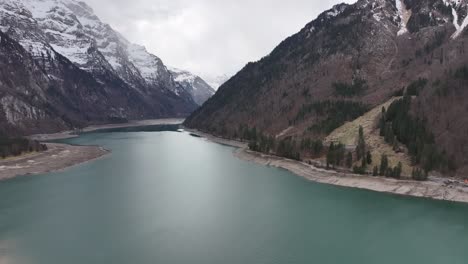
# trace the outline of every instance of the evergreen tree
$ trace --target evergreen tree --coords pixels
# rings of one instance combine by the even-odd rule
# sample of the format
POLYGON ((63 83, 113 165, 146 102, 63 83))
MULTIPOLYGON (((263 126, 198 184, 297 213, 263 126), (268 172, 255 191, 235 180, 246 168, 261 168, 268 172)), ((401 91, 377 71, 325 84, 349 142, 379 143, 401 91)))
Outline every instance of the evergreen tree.
POLYGON ((380 171, 380 176, 385 176, 387 172, 388 166, 388 159, 387 155, 383 154, 381 158, 380 171))
POLYGON ((353 163, 353 157, 351 152, 348 152, 346 162, 346 166, 349 168, 351 168, 353 163))
POLYGON ((372 155, 370 151, 367 151, 366 160, 368 165, 372 164, 372 155))
POLYGON ((335 150, 334 152, 335 147, 333 142, 331 142, 329 147, 326 160, 327 165, 327 169, 330 168, 330 164, 332 166, 334 166, 335 162, 335 150))
POLYGON ((395 166, 394 173, 394 178, 399 179, 401 178, 402 170, 402 164, 400 161, 397 166, 396 168, 395 166))
POLYGON ((327 167, 328 169, 331 165, 332 167, 339 166, 344 161, 346 152, 345 151, 345 147, 344 145, 340 143, 336 145, 332 142, 328 150, 327 157, 327 167))
POLYGON ((357 166, 354 166, 353 169, 353 173, 362 175, 366 174, 365 168, 357 166))
POLYGON ((373 172, 373 176, 378 176, 379 175, 379 171, 378 166, 374 166, 373 172))
POLYGON ((394 151, 397 151, 399 148, 398 141, 396 137, 394 135, 393 141, 393 145, 392 147, 394 151))
POLYGON ((366 145, 364 135, 364 131, 362 126, 360 126, 359 129, 358 143, 356 149, 357 160, 362 160, 360 159, 364 158, 366 151, 366 145))
POLYGON ((379 122, 380 136, 385 136, 386 122, 386 111, 385 107, 382 107, 382 111, 380 120, 379 122))
POLYGON ((393 124, 390 123, 386 124, 385 133, 385 141, 388 143, 393 145, 394 137, 394 135, 392 125, 393 124))
POLYGON ((323 148, 323 142, 321 140, 317 140, 313 142, 313 153, 316 155, 318 155, 322 152, 323 148))
POLYGON ((363 158, 361 161, 361 167, 364 171, 366 169, 367 165, 366 159, 363 158))
POLYGON ((417 181, 426 181, 428 178, 427 174, 422 171, 422 170, 418 168, 414 168, 416 169, 413 169, 412 174, 412 178, 417 181))
POLYGON ((387 168, 385 175, 385 176, 389 178, 393 177, 393 169, 391 168, 387 168))
POLYGON ((345 149, 344 145, 340 143, 341 144, 337 144, 339 145, 335 147, 335 165, 340 166, 342 163, 345 157, 345 149))

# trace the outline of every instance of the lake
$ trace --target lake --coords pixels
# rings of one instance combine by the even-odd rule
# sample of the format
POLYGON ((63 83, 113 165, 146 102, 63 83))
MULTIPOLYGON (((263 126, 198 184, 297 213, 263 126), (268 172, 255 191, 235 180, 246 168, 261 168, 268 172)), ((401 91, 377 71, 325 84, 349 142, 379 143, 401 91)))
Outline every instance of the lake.
POLYGON ((74 167, 62 172, 29 177, 21 177, 0 183, 0 264, 101 264, 105 263, 166 264, 259 264, 354 263, 358 264, 433 263, 467 264, 468 257, 468 205, 398 196, 313 183, 280 169, 262 166, 238 160, 232 154, 234 148, 216 144, 181 132, 127 132, 123 133, 93 133, 65 141, 72 144, 99 145, 112 150, 112 154, 102 159, 74 167))

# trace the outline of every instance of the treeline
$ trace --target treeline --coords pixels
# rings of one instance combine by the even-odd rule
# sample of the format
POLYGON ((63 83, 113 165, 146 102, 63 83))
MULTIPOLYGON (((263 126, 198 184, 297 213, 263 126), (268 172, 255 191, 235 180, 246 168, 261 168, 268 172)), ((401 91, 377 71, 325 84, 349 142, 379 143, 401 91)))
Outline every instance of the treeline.
POLYGON ((305 119, 309 115, 313 114, 318 117, 323 117, 326 118, 313 125, 308 128, 308 131, 319 134, 328 134, 345 123, 345 122, 353 120, 365 114, 369 109, 369 107, 359 102, 355 102, 343 100, 333 101, 328 100, 324 101, 321 101, 306 105, 303 105, 290 125, 305 119))
POLYGON ((451 70, 448 73, 449 76, 454 78, 447 78, 443 80, 437 79, 433 84, 434 87, 436 87, 434 95, 441 97, 445 97, 449 95, 453 91, 465 89, 468 87, 466 81, 468 81, 468 65, 464 65, 456 69, 453 73, 451 70))
POLYGON ((428 82, 428 80, 423 78, 419 78, 419 79, 411 83, 407 88, 406 93, 411 96, 418 96, 420 93, 426 86, 428 82))
POLYGON ((359 102, 355 102, 343 100, 332 101, 330 100, 325 100, 312 103, 307 105, 303 105, 296 115, 296 116, 291 124, 293 124, 299 121, 303 120, 309 115, 313 114, 317 116, 323 116, 328 117, 310 130, 315 130, 319 132, 323 132, 327 133, 331 132, 335 129, 343 124, 347 121, 353 120, 361 116, 369 110, 369 107, 359 102))
MULTIPOLYGON (((362 127, 359 128, 358 143, 355 150, 356 154, 354 158, 353 151, 347 151, 345 145, 341 143, 332 143, 326 148, 321 139, 304 138, 300 142, 290 136, 280 140, 275 139, 273 136, 266 135, 255 128, 250 128, 241 124, 237 133, 243 137, 242 140, 249 140, 249 149, 253 151, 269 154, 273 154, 278 156, 301 161, 301 153, 309 154, 318 157, 326 154, 326 169, 333 169, 341 166, 348 168, 357 174, 366 174, 368 166, 372 164, 373 160, 372 154, 367 148, 364 136, 364 131, 362 127), (353 166, 354 161, 360 161, 359 166, 353 166)), ((384 176, 399 179, 402 173, 402 166, 401 162, 396 166, 392 168, 386 155, 382 155, 380 167, 375 166, 373 172, 373 176, 384 176)), ((418 171, 413 172, 419 180, 426 180, 425 175, 418 171)))
POLYGON ((292 137, 288 137, 278 140, 273 136, 265 134, 257 129, 256 127, 250 128, 244 125, 240 125, 236 134, 241 135, 240 139, 244 140, 249 142, 248 146, 250 150, 269 154, 273 154, 278 156, 296 160, 301 160, 301 153, 307 153, 316 156, 320 156, 324 150, 323 142, 319 139, 304 138, 300 142, 292 137))
MULTIPOLYGON (((332 142, 328 148, 326 159, 326 163, 327 169, 332 168, 336 168, 334 167, 340 166, 345 162, 346 152, 345 146, 341 143, 336 144, 332 142)), ((350 162, 347 159, 346 163, 350 162)), ((351 167, 349 164, 346 166, 351 167)))
POLYGON ((276 150, 276 155, 287 158, 301 161, 301 157, 300 153, 297 148, 296 141, 292 137, 288 137, 279 141, 278 146, 276 150))
POLYGON ((358 78, 353 80, 354 81, 350 84, 345 82, 335 82, 331 85, 333 86, 335 95, 339 96, 348 97, 352 97, 360 95, 365 92, 368 88, 367 82, 363 79, 358 78))
POLYGON ((269 154, 274 154, 283 157, 296 160, 301 160, 300 149, 295 139, 288 137, 284 139, 278 141, 275 137, 270 135, 266 135, 255 127, 251 128, 245 125, 240 125, 237 132, 241 139, 249 142, 248 146, 250 150, 258 152, 269 154))
POLYGON ((36 141, 30 140, 23 138, 6 138, 0 137, 0 158, 6 158, 12 156, 18 156, 24 153, 34 152, 38 152, 47 150, 47 146, 36 141))
POLYGON ((392 103, 387 110, 383 107, 380 122, 380 135, 384 137, 386 142, 394 146, 394 150, 398 150, 398 144, 402 142, 408 149, 414 165, 420 165, 426 174, 433 170, 439 170, 445 172, 457 170, 453 158, 448 158, 444 151, 439 151, 435 143, 434 136, 427 127, 426 121, 421 119, 412 117, 410 113, 411 101, 411 97, 406 93, 404 97, 392 103))
POLYGON ((464 65, 456 70, 454 74, 454 77, 458 79, 464 80, 468 80, 468 66, 466 65, 464 65))
POLYGON ((392 168, 389 163, 388 156, 384 154, 381 157, 381 161, 380 166, 375 166, 373 170, 373 176, 382 176, 390 178, 400 179, 402 174, 402 171, 403 167, 401 162, 398 163, 398 165, 392 168))
POLYGON ((320 155, 323 151, 324 150, 324 146, 322 140, 318 139, 305 138, 307 139, 301 139, 301 144, 300 146, 302 151, 304 151, 312 154, 316 156, 320 155))
POLYGON ((447 31, 445 30, 441 30, 443 31, 436 31, 432 40, 425 44, 423 49, 420 49, 416 50, 415 55, 417 58, 423 56, 424 54, 428 55, 429 54, 442 45, 447 35, 447 31))

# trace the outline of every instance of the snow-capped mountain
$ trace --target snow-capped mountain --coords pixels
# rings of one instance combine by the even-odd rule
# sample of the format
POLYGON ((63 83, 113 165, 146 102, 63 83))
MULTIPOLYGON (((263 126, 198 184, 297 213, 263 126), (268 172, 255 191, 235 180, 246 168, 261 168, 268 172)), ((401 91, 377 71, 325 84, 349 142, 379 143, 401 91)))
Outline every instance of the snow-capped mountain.
POLYGON ((216 76, 203 76, 203 78, 212 88, 216 90, 228 80, 232 77, 231 76, 226 74, 222 75, 216 76))
MULTIPOLYGON (((114 120, 183 116, 194 110, 197 106, 189 90, 182 90, 160 58, 148 52, 144 47, 131 43, 107 24, 103 23, 84 2, 76 0, 0 0, 0 30, 10 42, 15 42, 29 54, 34 64, 41 68, 48 82, 55 82, 54 87, 59 87, 53 92, 54 100, 50 99, 50 84, 43 87, 35 87, 44 102, 55 101, 63 105, 55 114, 44 118, 49 119, 56 115, 68 120, 79 119, 79 123, 98 122, 106 122, 114 120), (80 85, 72 82, 74 78, 63 75, 65 68, 73 76, 84 76, 94 82, 95 90, 86 94, 73 96, 69 89, 77 89, 80 85), (81 101, 99 101, 98 98, 102 98, 101 105, 105 105, 105 110, 95 114, 101 117, 92 117, 94 110, 91 104, 86 113, 71 118, 67 116, 68 108, 78 109, 89 104, 81 101), (63 86, 69 81, 71 86, 63 86)), ((8 116, 17 115, 21 117, 20 108, 9 100, 10 104, 2 104, 3 112, 8 112, 8 116)), ((4 76, 0 83, 0 92, 7 90, 5 83, 12 76, 4 76)), ((22 90, 16 90, 16 97, 21 97, 22 92, 28 96, 28 86, 22 90)), ((21 121, 8 119, 9 124, 13 126, 21 125, 21 121)), ((67 123, 66 127, 76 125, 77 122, 60 120, 59 123, 67 123)))
POLYGON ((200 77, 189 72, 175 68, 169 68, 170 71, 175 80, 178 91, 188 91, 194 100, 198 105, 202 105, 206 101, 215 93, 215 90, 200 77))

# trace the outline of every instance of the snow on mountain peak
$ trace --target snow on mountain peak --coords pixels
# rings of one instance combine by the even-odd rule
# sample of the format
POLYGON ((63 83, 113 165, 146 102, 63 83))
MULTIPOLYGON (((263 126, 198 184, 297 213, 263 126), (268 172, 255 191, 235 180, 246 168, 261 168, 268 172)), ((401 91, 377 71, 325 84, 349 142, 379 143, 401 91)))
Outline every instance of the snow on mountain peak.
POLYGON ((191 73, 187 71, 171 67, 168 68, 172 75, 176 83, 177 89, 181 91, 185 91, 190 93, 195 102, 199 105, 201 105, 213 95, 215 91, 208 83, 198 76, 191 73))
POLYGON ((187 71, 181 70, 177 68, 172 67, 168 67, 168 69, 172 72, 174 76, 174 80, 177 82, 188 82, 193 84, 193 83, 198 76, 195 75, 187 71))
MULTIPOLYGON (((165 69, 161 60, 156 56, 147 52, 145 48, 131 43, 109 26, 101 21, 93 12, 92 8, 82 1, 72 0, 0 0, 0 7, 11 6, 14 12, 0 10, 0 18, 8 15, 17 16, 19 12, 27 11, 31 23, 36 25, 43 34, 43 38, 32 38, 24 31, 20 42, 36 43, 35 44, 47 42, 54 50, 63 55, 82 69, 92 72, 103 65, 96 65, 96 56, 89 52, 91 48, 95 48, 102 54, 114 71, 119 72, 125 81, 130 82, 134 81, 134 76, 141 76, 149 84, 159 82, 158 78, 162 75, 170 76, 162 73, 165 69)), ((161 80, 167 86, 171 86, 170 80, 161 80)), ((7 22, 2 24, 2 29, 6 30, 7 22)), ((30 23, 23 19, 22 24, 30 23)), ((30 27, 26 31, 32 31, 30 27)))

